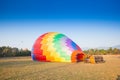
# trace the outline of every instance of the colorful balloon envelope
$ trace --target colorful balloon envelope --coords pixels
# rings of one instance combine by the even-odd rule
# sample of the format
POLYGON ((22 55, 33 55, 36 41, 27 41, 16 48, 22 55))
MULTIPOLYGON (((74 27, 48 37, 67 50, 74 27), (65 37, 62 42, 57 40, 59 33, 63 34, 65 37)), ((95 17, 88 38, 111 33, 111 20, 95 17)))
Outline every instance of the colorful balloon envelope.
POLYGON ((33 60, 44 62, 78 62, 83 60, 85 55, 82 51, 80 47, 74 42, 66 36, 62 34, 55 32, 49 32, 47 33, 46 33, 42 35, 39 37, 38 38, 35 42, 33 46, 31 55, 33 60))

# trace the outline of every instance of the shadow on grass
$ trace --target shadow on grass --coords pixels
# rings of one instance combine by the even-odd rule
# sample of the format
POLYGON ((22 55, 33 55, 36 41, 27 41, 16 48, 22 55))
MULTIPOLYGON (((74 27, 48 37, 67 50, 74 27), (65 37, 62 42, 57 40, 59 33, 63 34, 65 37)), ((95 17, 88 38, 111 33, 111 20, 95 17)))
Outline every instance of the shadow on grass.
POLYGON ((120 80, 120 75, 118 75, 116 80, 120 80))

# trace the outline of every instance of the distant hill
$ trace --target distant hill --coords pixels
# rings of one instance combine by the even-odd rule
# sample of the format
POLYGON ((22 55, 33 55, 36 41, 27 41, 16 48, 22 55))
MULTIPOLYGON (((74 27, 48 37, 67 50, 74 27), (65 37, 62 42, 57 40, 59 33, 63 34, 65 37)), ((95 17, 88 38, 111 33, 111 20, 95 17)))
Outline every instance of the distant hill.
POLYGON ((87 47, 85 47, 80 49, 85 50, 91 49, 87 47))
POLYGON ((113 46, 113 48, 116 48, 120 49, 120 45, 115 45, 117 46, 113 46))
MULTIPOLYGON (((106 50, 109 49, 109 48, 112 47, 112 48, 117 48, 120 49, 120 45, 110 46, 110 47, 98 47, 96 49, 105 49, 106 50)), ((88 49, 92 49, 92 48, 84 47, 84 48, 82 48, 82 50, 88 50, 88 49)), ((95 48, 94 49, 95 49, 95 48)))

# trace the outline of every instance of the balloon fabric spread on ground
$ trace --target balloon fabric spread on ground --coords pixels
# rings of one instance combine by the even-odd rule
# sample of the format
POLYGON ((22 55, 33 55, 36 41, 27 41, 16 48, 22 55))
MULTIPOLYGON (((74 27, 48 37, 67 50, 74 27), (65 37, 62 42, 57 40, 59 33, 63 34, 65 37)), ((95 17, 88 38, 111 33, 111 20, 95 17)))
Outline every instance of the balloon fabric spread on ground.
POLYGON ((55 32, 49 32, 47 33, 46 33, 42 35, 39 37, 38 38, 35 42, 33 46, 31 55, 33 60, 44 62, 77 62, 82 61, 84 57, 84 53, 82 51, 79 46, 66 36, 62 34, 55 32))

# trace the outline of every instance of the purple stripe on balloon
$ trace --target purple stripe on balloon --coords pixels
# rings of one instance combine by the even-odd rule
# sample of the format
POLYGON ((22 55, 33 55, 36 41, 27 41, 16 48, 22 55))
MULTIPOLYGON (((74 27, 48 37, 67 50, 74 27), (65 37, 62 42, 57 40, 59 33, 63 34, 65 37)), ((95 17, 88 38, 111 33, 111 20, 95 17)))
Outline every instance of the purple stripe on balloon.
POLYGON ((69 39, 66 40, 67 45, 65 46, 68 46, 71 51, 75 51, 74 50, 71 45, 71 42, 73 42, 69 39))
POLYGON ((60 40, 61 47, 65 46, 66 47, 67 47, 65 42, 67 38, 66 37, 62 37, 60 40))

